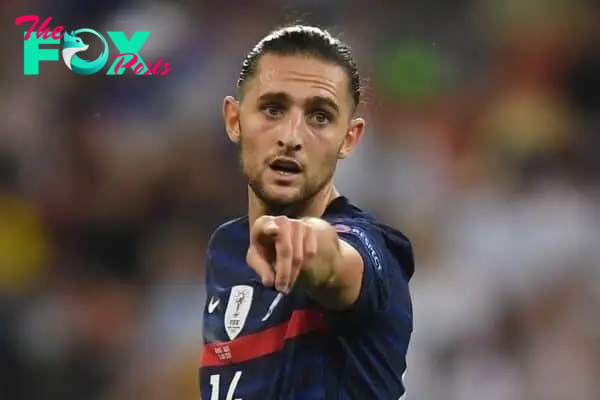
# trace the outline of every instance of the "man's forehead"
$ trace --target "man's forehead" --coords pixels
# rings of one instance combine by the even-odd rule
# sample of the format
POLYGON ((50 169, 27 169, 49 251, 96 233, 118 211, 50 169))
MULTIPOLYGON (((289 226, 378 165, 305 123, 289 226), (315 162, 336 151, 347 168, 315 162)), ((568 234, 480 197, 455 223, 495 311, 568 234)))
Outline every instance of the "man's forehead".
POLYGON ((334 64, 322 61, 309 56, 296 55, 292 56, 282 56, 267 54, 259 60, 253 86, 257 97, 269 92, 287 93, 292 97, 311 97, 317 95, 330 98, 338 103, 348 96, 348 78, 344 69, 334 64))

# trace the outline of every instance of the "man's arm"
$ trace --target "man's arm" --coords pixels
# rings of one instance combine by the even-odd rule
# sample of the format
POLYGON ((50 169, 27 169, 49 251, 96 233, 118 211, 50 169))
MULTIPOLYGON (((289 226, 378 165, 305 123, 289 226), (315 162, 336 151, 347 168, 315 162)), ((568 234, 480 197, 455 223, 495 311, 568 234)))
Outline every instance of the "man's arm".
POLYGON ((323 219, 313 218, 302 219, 316 235, 317 251, 314 257, 308 259, 301 269, 298 278, 297 285, 307 291, 320 305, 331 310, 343 310, 354 304, 359 296, 362 284, 364 269, 364 263, 362 257, 357 250, 345 241, 340 239, 333 226, 323 219))
POLYGON ((364 268, 363 258, 357 250, 345 241, 340 239, 334 227, 324 220, 317 218, 291 219, 284 217, 263 216, 256 221, 252 229, 250 246, 247 257, 248 264, 261 276, 263 283, 268 286, 274 285, 279 292, 287 292, 293 287, 299 287, 305 290, 318 302, 326 308, 333 310, 343 310, 355 303, 359 297, 363 282, 364 268))

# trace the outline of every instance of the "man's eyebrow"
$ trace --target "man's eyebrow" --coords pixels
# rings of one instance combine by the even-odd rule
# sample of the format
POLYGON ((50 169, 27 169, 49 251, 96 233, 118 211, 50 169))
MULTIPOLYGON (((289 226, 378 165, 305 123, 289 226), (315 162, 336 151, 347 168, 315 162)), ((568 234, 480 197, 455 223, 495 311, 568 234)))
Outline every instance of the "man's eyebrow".
POLYGON ((291 101, 291 96, 288 94, 284 92, 267 92, 258 97, 258 102, 262 103, 267 102, 271 102, 290 103, 291 101))
MULTIPOLYGON (((316 95, 318 96, 313 96, 305 100, 305 105, 307 108, 322 107, 326 107, 330 108, 335 112, 339 114, 340 110, 338 105, 334 100, 329 97, 316 95)), ((271 102, 278 103, 288 104, 292 102, 292 97, 288 93, 284 92, 266 92, 258 97, 258 102, 261 103, 271 102)))
POLYGON ((307 106, 312 107, 328 107, 334 110, 335 112, 339 114, 340 110, 338 104, 332 99, 328 97, 322 96, 314 96, 306 100, 306 102, 307 106))

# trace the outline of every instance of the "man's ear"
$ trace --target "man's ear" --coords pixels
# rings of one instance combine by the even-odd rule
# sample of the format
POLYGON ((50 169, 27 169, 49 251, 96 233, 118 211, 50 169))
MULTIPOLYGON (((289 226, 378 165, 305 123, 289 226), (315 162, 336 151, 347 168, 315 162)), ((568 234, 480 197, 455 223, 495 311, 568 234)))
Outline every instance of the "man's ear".
POLYGON ((235 98, 231 96, 227 96, 224 100, 223 105, 223 115, 226 131, 229 138, 233 142, 238 144, 240 139, 240 124, 239 115, 240 107, 239 103, 235 98))
POLYGON ((338 154, 338 159, 343 159, 349 156, 354 149, 360 138, 364 132, 365 128, 365 122, 363 118, 358 118, 351 121, 350 127, 346 133, 344 140, 338 154))

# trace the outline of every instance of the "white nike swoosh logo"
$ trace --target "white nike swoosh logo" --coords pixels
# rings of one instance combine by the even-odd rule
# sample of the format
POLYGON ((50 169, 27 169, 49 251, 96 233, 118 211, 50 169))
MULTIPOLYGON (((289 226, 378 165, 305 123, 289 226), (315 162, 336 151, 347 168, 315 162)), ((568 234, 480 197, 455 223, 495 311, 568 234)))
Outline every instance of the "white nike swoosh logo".
POLYGON ((220 302, 221 301, 217 298, 212 297, 208 305, 208 311, 209 313, 213 313, 217 307, 220 302))

